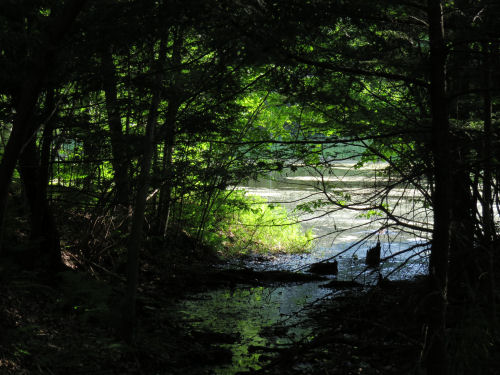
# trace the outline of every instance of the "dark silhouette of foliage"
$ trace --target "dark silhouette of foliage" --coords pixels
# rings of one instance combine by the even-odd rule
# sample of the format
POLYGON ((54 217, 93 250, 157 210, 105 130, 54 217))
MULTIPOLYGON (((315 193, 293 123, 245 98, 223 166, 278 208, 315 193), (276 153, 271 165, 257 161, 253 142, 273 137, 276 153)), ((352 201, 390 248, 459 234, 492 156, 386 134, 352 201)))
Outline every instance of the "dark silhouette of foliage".
MULTIPOLYGON (((311 187, 315 197, 297 205, 306 214, 326 215, 350 209, 379 227, 358 241, 366 244, 383 230, 409 233, 426 240, 395 254, 381 254, 380 241, 366 253, 366 266, 382 268, 397 255, 426 256, 429 263, 425 294, 419 295, 422 353, 421 364, 429 374, 488 372, 477 364, 497 346, 498 304, 499 130, 500 34, 497 24, 500 7, 495 1, 429 0, 425 2, 340 0, 145 1, 25 0, 0 3, 0 252, 2 268, 38 272, 45 283, 63 285, 63 294, 68 295, 68 285, 79 285, 92 300, 96 286, 67 272, 62 280, 57 273, 72 268, 110 280, 119 292, 98 296, 98 305, 116 303, 121 316, 114 328, 131 346, 137 338, 138 305, 144 293, 142 278, 155 258, 172 257, 172 264, 179 264, 183 247, 206 263, 214 260, 214 253, 236 242, 230 222, 242 213, 258 215, 257 203, 234 192, 235 187, 272 171, 287 174, 304 167, 318 179, 311 187), (355 195, 333 171, 335 162, 351 160, 359 170, 372 162, 384 163, 375 183, 364 192, 355 195), (479 337, 486 337, 485 349, 478 344, 466 359, 461 353, 479 337), (409 209, 399 202, 411 194, 414 203, 409 209), (466 320, 472 328, 460 341, 466 320)), ((335 275, 339 272, 337 260, 312 264, 309 272, 335 275)), ((260 244, 253 230, 239 231, 248 244, 260 244)), ((275 211, 276 226, 292 224, 275 211)), ((334 235, 345 229, 332 228, 334 235)))

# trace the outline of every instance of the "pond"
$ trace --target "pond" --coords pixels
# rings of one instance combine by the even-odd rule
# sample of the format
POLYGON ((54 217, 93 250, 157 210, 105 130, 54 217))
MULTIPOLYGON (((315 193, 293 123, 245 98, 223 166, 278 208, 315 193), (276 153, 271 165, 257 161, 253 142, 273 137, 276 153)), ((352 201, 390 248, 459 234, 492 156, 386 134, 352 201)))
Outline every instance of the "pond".
MULTIPOLYGON (((354 163, 344 162, 329 168, 328 173, 315 174, 304 168, 299 168, 294 172, 269 174, 268 179, 250 181, 239 187, 248 193, 266 198, 269 202, 282 204, 290 212, 296 214, 304 230, 312 229, 316 239, 313 249, 307 254, 274 256, 265 262, 249 259, 243 266, 261 270, 288 270, 305 272, 311 263, 334 257, 339 263, 338 280, 355 280, 366 285, 373 284, 378 278, 378 272, 366 268, 364 261, 367 249, 380 240, 382 258, 391 258, 381 264, 380 273, 393 279, 406 279, 425 272, 427 268, 427 247, 432 223, 422 195, 417 189, 396 184, 380 198, 395 217, 407 218, 407 222, 416 228, 398 226, 379 215, 366 216, 359 209, 367 206, 367 198, 373 197, 390 182, 388 177, 380 177, 377 172, 385 166, 375 165, 361 169, 353 169, 354 163), (322 205, 312 212, 296 212, 297 206, 303 203, 328 199, 335 195, 340 190, 345 198, 348 194, 353 209, 334 209, 322 205), (402 250, 411 249, 408 253, 402 250)), ((238 337, 234 343, 220 344, 232 352, 232 364, 216 367, 207 367, 205 373, 232 374, 242 371, 260 368, 261 364, 259 360, 266 352, 265 348, 277 347, 306 338, 311 333, 306 325, 299 324, 306 319, 308 309, 313 308, 315 303, 325 298, 330 298, 343 292, 321 287, 326 282, 286 283, 254 287, 243 285, 197 294, 181 302, 176 308, 186 323, 194 330, 217 332, 238 337), (281 325, 281 330, 272 329, 281 325)))

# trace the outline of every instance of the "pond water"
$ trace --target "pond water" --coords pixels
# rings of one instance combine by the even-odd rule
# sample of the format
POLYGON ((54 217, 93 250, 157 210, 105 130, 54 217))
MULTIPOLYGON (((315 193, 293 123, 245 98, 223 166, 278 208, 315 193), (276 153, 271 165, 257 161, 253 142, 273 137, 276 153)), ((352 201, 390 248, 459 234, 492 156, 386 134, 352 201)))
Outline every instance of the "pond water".
MULTIPOLYGON (((380 176, 379 171, 385 167, 377 164, 361 169, 353 169, 354 163, 344 162, 331 167, 328 171, 312 172, 304 168, 299 168, 294 172, 270 174, 268 179, 250 181, 239 187, 248 193, 266 198, 269 202, 282 204, 290 212, 296 215, 304 230, 312 229, 316 239, 314 247, 308 254, 275 256, 266 262, 248 260, 244 265, 259 270, 291 270, 305 273, 309 264, 334 257, 339 261, 339 280, 356 280, 365 285, 373 284, 378 278, 378 273, 365 267, 364 260, 367 250, 379 240, 381 244, 381 257, 389 259, 381 263, 380 272, 391 279, 406 279, 425 272, 427 268, 427 251, 431 225, 430 213, 425 207, 423 196, 416 188, 396 184, 388 191, 383 188, 392 181, 389 176, 380 176), (382 216, 374 215, 366 217, 360 209, 368 207, 368 198, 374 198, 387 206, 392 214, 414 227, 402 227, 382 216), (318 204, 313 212, 297 212, 297 206, 306 202, 336 200, 340 197, 347 200, 353 209, 318 204)), ((330 298, 343 292, 321 287, 324 282, 317 282, 277 284, 261 287, 238 286, 232 289, 221 289, 196 295, 181 302, 177 308, 187 323, 195 330, 208 330, 240 337, 235 343, 221 345, 233 352, 233 361, 230 365, 206 369, 206 373, 225 374, 234 374, 240 371, 260 368, 259 358, 262 354, 257 348, 277 347, 301 339, 306 339, 311 332, 299 323, 304 320, 308 309, 313 308, 315 303, 325 298, 330 298), (278 333, 270 330, 278 323, 289 325, 278 333)))

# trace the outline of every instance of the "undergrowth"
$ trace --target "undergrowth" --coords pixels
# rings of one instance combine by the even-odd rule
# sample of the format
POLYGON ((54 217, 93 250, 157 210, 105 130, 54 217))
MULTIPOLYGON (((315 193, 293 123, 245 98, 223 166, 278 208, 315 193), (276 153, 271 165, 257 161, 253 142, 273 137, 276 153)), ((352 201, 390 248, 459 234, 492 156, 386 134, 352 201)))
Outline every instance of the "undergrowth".
POLYGON ((217 223, 218 231, 209 238, 212 245, 216 246, 223 255, 227 256, 254 253, 264 254, 271 253, 299 253, 306 252, 313 246, 313 234, 311 230, 304 232, 297 218, 293 216, 281 205, 268 203, 266 199, 258 196, 247 195, 241 191, 233 193, 234 197, 219 214, 217 223))

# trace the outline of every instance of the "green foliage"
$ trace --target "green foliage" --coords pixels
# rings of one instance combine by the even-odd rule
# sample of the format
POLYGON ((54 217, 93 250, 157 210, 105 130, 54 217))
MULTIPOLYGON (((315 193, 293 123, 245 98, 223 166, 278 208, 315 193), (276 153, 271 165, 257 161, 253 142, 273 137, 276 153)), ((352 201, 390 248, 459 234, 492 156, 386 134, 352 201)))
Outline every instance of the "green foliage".
POLYGON ((327 207, 331 205, 331 203, 327 201, 322 199, 317 199, 319 200, 314 200, 299 204, 296 206, 295 211, 299 212, 300 211, 312 214, 313 213, 317 210, 321 208, 327 207))
MULTIPOLYGON (((303 165, 319 168, 333 160, 356 159, 355 170, 374 162, 388 162, 384 174, 414 185, 425 194, 424 208, 439 202, 436 175, 436 141, 448 145, 447 139, 430 139, 429 83, 434 79, 429 67, 429 48, 432 42, 424 9, 408 2, 326 1, 197 1, 174 2, 104 1, 82 8, 74 20, 62 18, 73 2, 10 0, 0 6, 0 152, 2 167, 21 163, 7 145, 26 145, 27 140, 14 137, 26 132, 14 127, 28 118, 33 127, 25 133, 35 141, 39 155, 27 164, 41 176, 37 189, 47 195, 28 202, 24 187, 9 185, 9 174, 2 175, 3 190, 8 203, 5 221, 1 218, 0 236, 6 252, 27 268, 32 263, 27 254, 41 244, 40 239, 30 239, 31 207, 37 205, 32 213, 52 207, 64 246, 81 252, 81 260, 103 264, 106 252, 121 257, 131 213, 115 211, 117 191, 126 189, 122 205, 129 208, 142 185, 137 183, 147 122, 157 123, 152 164, 153 173, 145 223, 152 228, 168 221, 171 228, 188 231, 195 240, 211 244, 226 254, 306 251, 312 245, 312 232, 303 233, 296 219, 280 206, 227 189, 248 177, 257 178, 267 171, 283 171, 303 165), (337 152, 339 143, 345 147, 346 157, 337 152), (67 22, 67 31, 58 29, 67 22), (109 52, 109 67, 104 60, 109 52)), ((492 241, 491 228, 498 230, 498 222, 487 223, 485 206, 493 206, 492 189, 498 197, 498 110, 499 96, 490 84, 497 81, 499 8, 494 3, 444 1, 446 33, 446 115, 450 124, 451 162, 449 187, 469 211, 472 238, 452 230, 452 240, 469 241, 467 248, 492 241), (468 192, 461 197, 456 179, 468 192)), ((101 283, 76 273, 62 273, 60 307, 83 319, 107 317, 112 292, 101 283)), ((489 353, 489 333, 479 312, 464 321, 472 323, 452 332, 450 349, 466 374, 489 353)), ((332 186, 329 202, 319 200, 300 204, 296 209, 311 214, 349 206, 357 198, 332 186)), ((466 215, 453 207, 449 215, 452 223, 461 223, 466 215)), ((370 210, 358 216, 369 219, 383 217, 383 210, 370 210)), ((15 352, 19 358, 31 354, 21 346, 15 352)), ((406 220, 395 221, 404 230, 406 220)), ((17 170, 13 180, 21 181, 17 170)))
MULTIPOLYGON (((216 248, 223 255, 228 256, 252 253, 296 253, 306 251, 312 247, 313 241, 312 231, 303 232, 296 218, 290 215, 285 208, 277 204, 269 204, 264 198, 246 195, 244 191, 234 191, 228 196, 220 196, 214 200, 210 214, 206 215, 207 219, 204 226, 202 241, 216 248)), ((184 226, 192 235, 196 234, 199 228, 196 224, 200 223, 200 215, 204 209, 195 203, 191 202, 183 207, 183 220, 184 226)))
POLYGON ((311 230, 304 233, 296 218, 290 215, 285 208, 278 204, 268 204, 264 198, 246 195, 242 192, 235 192, 235 198, 245 203, 235 207, 222 223, 222 232, 225 238, 222 244, 226 254, 242 254, 251 252, 266 253, 294 253, 307 251, 312 245, 313 235, 311 230))
POLYGON ((375 217, 383 217, 384 213, 379 210, 369 210, 365 212, 358 215, 358 217, 363 218, 369 219, 375 217))

